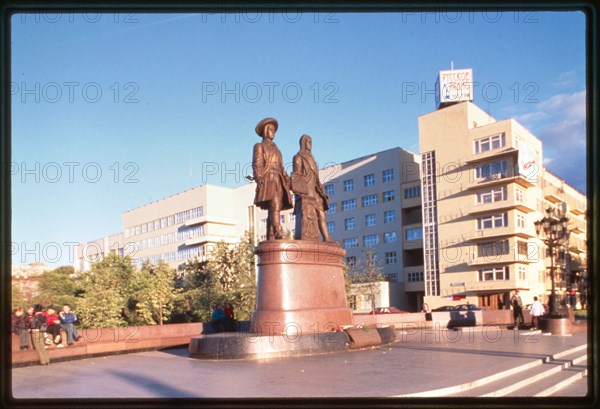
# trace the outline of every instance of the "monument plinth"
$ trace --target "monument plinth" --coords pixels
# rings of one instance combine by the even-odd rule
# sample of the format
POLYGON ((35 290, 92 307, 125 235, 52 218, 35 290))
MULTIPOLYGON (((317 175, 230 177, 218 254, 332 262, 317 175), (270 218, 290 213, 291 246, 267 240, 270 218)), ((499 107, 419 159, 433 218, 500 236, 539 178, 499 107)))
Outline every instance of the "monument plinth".
POLYGON ((252 316, 251 330, 262 335, 276 335, 305 334, 328 332, 353 323, 352 311, 347 306, 344 275, 344 262, 345 250, 335 243, 301 240, 268 240, 260 243, 255 250, 258 260, 257 295, 257 307, 252 316))

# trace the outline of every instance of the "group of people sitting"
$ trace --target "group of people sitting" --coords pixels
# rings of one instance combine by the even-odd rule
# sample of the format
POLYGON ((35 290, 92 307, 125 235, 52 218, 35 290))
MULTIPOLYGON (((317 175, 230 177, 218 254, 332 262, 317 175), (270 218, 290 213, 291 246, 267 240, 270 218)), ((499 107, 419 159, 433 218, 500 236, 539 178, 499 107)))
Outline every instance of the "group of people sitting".
POLYGON ((224 303, 224 308, 218 303, 214 305, 211 322, 213 328, 215 332, 236 331, 237 329, 237 323, 234 316, 233 306, 229 303, 224 303))
POLYGON ((44 309, 40 304, 36 304, 25 312, 23 308, 18 307, 13 310, 12 319, 12 332, 18 335, 20 350, 28 350, 30 338, 33 346, 40 356, 40 362, 46 366, 49 362, 45 350, 53 345, 59 348, 64 347, 61 329, 66 334, 67 340, 67 345, 71 345, 81 339, 75 326, 78 321, 77 315, 71 309, 69 304, 64 304, 61 312, 57 313, 54 306, 50 305, 44 309))

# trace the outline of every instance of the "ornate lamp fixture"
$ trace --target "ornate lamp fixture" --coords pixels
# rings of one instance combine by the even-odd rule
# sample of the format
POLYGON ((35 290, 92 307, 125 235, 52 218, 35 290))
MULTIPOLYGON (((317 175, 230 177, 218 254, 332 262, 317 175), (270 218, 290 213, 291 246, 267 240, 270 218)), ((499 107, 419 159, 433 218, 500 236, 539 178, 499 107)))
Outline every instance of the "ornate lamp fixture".
POLYGON ((568 229, 568 219, 563 212, 552 207, 546 208, 546 216, 539 220, 534 222, 537 235, 548 247, 550 253, 551 265, 551 293, 549 301, 549 317, 563 316, 558 306, 558 301, 556 293, 555 272, 555 265, 556 249, 568 247, 568 242, 570 233, 568 229))

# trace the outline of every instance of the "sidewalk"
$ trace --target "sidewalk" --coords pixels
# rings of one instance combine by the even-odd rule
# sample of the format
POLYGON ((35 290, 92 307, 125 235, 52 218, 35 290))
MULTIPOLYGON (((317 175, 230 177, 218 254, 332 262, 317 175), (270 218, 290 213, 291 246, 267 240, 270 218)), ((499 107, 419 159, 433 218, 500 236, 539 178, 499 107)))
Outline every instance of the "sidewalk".
MULTIPOLYGON (((414 331, 398 331, 397 340, 394 344, 383 347, 313 356, 259 361, 209 361, 189 358, 187 349, 174 349, 88 359, 51 364, 47 367, 36 366, 12 369, 14 398, 65 398, 65 390, 56 387, 57 381, 69 386, 69 398, 202 398, 215 397, 238 398, 299 397, 397 397, 431 391, 430 396, 437 396, 435 390, 461 385, 586 344, 586 332, 581 330, 570 336, 547 336, 527 331, 515 331, 491 327, 478 327, 455 331, 427 329, 414 331), (35 390, 31 388, 31 379, 36 379, 35 390)), ((585 383, 582 388, 585 395, 585 383)))

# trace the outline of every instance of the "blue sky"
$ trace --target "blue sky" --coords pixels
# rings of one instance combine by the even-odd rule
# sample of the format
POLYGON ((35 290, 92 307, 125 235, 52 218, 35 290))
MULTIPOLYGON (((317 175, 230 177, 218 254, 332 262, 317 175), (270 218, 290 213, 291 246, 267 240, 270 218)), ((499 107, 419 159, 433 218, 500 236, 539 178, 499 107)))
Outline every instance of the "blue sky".
POLYGON ((70 264, 72 243, 82 243, 121 231, 121 212, 204 183, 238 186, 244 182, 253 144, 258 141, 253 128, 262 117, 275 116, 280 124, 276 140, 287 162, 296 151, 299 137, 306 132, 314 138, 314 152, 320 165, 336 163, 397 146, 418 153, 418 116, 435 110, 433 87, 439 70, 472 68, 475 83, 474 102, 498 120, 514 117, 543 141, 545 166, 581 191, 585 191, 585 14, 578 12, 490 12, 334 14, 297 13, 177 14, 34 14, 13 16, 12 23, 13 253, 14 265, 40 261, 50 265, 70 264))

